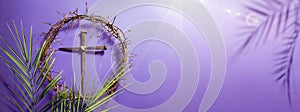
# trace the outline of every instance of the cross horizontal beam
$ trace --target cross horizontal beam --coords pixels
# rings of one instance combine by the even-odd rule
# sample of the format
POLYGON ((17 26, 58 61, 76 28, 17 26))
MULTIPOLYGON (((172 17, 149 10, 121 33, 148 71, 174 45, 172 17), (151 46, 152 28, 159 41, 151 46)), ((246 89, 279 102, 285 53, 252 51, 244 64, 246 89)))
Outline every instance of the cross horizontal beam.
POLYGON ((58 51, 71 52, 87 51, 90 50, 107 50, 107 47, 105 46, 83 46, 79 47, 71 47, 59 48, 58 51))

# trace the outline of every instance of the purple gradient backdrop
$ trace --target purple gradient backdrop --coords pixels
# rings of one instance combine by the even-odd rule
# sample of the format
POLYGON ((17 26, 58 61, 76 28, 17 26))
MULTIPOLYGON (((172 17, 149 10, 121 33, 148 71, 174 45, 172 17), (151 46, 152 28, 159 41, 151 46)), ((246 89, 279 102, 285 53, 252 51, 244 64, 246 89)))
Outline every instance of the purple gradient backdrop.
MULTIPOLYGON (((240 25, 246 25, 245 15, 249 13, 241 6, 250 0, 210 0, 206 6, 218 25, 226 45, 227 61, 227 71, 225 81, 222 89, 216 101, 209 111, 216 112, 243 112, 247 111, 254 112, 275 112, 300 111, 300 74, 300 69, 296 69, 300 66, 300 47, 298 44, 295 50, 295 61, 292 74, 292 97, 293 111, 289 106, 285 87, 280 82, 276 82, 275 77, 272 72, 274 65, 272 56, 275 50, 280 48, 280 43, 273 43, 269 42, 266 46, 262 46, 258 49, 247 54, 243 54, 239 57, 236 53, 237 44, 242 41, 241 37, 236 35, 242 31, 236 27, 240 25), (228 8, 238 10, 242 16, 238 16, 224 11, 228 8), (212 4, 221 6, 223 8, 213 8, 212 4)), ((4 37, 11 43, 13 42, 9 35, 6 23, 11 24, 12 19, 18 23, 22 20, 25 27, 28 31, 30 25, 33 25, 35 44, 36 49, 40 44, 40 40, 42 40, 41 33, 48 30, 49 26, 41 23, 44 22, 55 23, 60 17, 55 11, 66 12, 71 11, 78 7, 81 12, 85 11, 85 1, 51 0, 33 0, 29 1, 11 0, 2 0, 0 3, 0 9, 1 13, 0 20, 0 35, 4 37)), ((134 77, 141 82, 146 81, 150 78, 150 74, 148 73, 148 69, 143 70, 150 63, 149 58, 166 60, 166 64, 168 71, 178 67, 178 62, 176 56, 168 60, 168 56, 173 56, 177 54, 172 51, 163 51, 159 49, 172 49, 166 44, 146 42, 134 49, 134 53, 138 55, 136 58, 137 67, 144 68, 142 69, 132 69, 136 73, 143 73, 143 75, 134 74, 134 77), (148 50, 154 54, 159 54, 166 53, 163 55, 144 56, 148 55, 143 48, 150 44, 161 47, 160 48, 148 50)), ((126 106, 134 108, 141 108, 145 109, 158 105, 167 99, 172 93, 176 89, 179 78, 178 71, 172 71, 176 74, 171 75, 167 75, 165 85, 156 92, 145 97, 142 95, 137 95, 133 97, 134 93, 126 92, 115 100, 126 106), (139 98, 135 99, 130 100, 131 98, 139 98)), ((197 90, 192 100, 185 109, 186 112, 198 111, 209 77, 211 61, 207 43, 204 40, 198 47, 203 57, 199 58, 201 73, 204 77, 200 78, 197 90)), ((2 80, 10 73, 2 60, 0 60, 0 73, 2 80)), ((132 19, 133 15, 146 15, 145 13, 137 11, 127 18, 118 18, 123 20, 117 20, 117 25, 122 26, 122 23, 126 24, 127 19, 132 19)), ((0 105, 1 111, 10 111, 5 105, 0 105)), ((64 62, 57 62, 56 67, 66 62, 73 63, 69 59, 64 62)), ((89 7, 97 1, 95 0, 88 0, 89 7)), ((64 78, 67 82, 72 76, 65 74, 64 78)), ((72 69, 68 69, 65 73, 72 73, 72 69)), ((7 88, 3 85, 0 85, 0 89, 7 88)), ((70 35, 65 34, 69 36, 75 36, 71 33, 70 35)), ((4 55, 1 51, 0 55, 4 55)))

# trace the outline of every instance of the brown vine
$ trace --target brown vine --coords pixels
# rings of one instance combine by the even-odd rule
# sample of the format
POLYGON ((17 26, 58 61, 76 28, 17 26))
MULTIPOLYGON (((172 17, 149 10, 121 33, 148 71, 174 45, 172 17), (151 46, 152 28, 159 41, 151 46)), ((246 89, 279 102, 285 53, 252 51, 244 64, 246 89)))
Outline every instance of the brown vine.
MULTIPOLYGON (((51 27, 48 32, 44 33, 43 33, 45 37, 45 49, 42 54, 41 59, 42 57, 41 62, 43 63, 49 55, 49 54, 52 50, 51 45, 56 38, 62 28, 69 24, 71 24, 74 22, 78 22, 82 20, 86 20, 98 25, 104 29, 110 34, 110 38, 114 38, 118 40, 119 44, 118 45, 121 51, 122 55, 121 61, 119 67, 125 67, 127 63, 128 59, 128 55, 129 53, 127 50, 127 41, 125 36, 122 30, 114 25, 114 22, 116 18, 114 18, 113 22, 110 22, 105 18, 101 16, 95 15, 88 15, 88 13, 84 14, 78 14, 78 10, 77 9, 73 12, 69 12, 69 14, 64 15, 63 19, 60 20, 56 23, 52 25, 48 23, 51 27)), ((116 89, 119 85, 119 81, 117 81, 117 82, 113 84, 107 92, 107 94, 112 94, 116 89)), ((60 88, 62 87, 62 85, 57 83, 56 83, 52 89, 58 93, 60 94, 62 92, 60 88)), ((48 81, 50 83, 53 79, 51 72, 47 73, 49 74, 45 74, 48 81)))

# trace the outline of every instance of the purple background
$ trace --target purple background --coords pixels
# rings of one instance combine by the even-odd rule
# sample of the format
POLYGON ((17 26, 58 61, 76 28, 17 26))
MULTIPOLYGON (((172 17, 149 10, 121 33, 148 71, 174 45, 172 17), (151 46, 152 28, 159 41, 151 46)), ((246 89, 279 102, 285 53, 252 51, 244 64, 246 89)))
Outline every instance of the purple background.
MULTIPOLYGON (((243 0, 239 1, 235 0, 211 0, 205 5, 212 15, 219 27, 226 45, 227 61, 227 71, 225 81, 222 89, 216 101, 209 111, 215 112, 238 112, 251 111, 271 112, 300 111, 300 76, 296 75, 300 73, 299 66, 300 45, 296 46, 294 63, 292 71, 292 76, 291 87, 293 110, 289 106, 286 89, 284 85, 280 82, 276 82, 274 74, 272 72, 274 66, 272 54, 281 46, 280 42, 270 42, 249 53, 238 56, 236 52, 237 45, 241 40, 242 36, 238 35, 241 31, 237 26, 242 25, 246 25, 245 15, 249 13, 241 6, 249 1, 243 0), (226 8, 235 10, 241 13, 241 16, 237 16, 231 13, 226 12, 226 8), (218 5, 222 8, 214 8, 213 5, 218 5)), ((22 1, 11 0, 2 0, 0 3, 0 9, 1 13, 0 20, 0 34, 4 37, 12 44, 13 41, 9 34, 5 23, 11 24, 11 19, 15 20, 17 24, 22 20, 25 27, 28 32, 29 26, 33 24, 35 44, 38 47, 42 38, 40 34, 49 29, 49 26, 41 23, 44 22, 55 23, 60 17, 55 11, 66 13, 78 7, 80 12, 85 12, 85 1, 50 0, 39 1, 41 0, 22 1)), ((121 104, 134 108, 141 108, 145 109, 151 107, 156 106, 165 101, 176 88, 179 78, 179 74, 168 75, 163 87, 153 94, 145 96, 139 95, 133 96, 126 92, 117 98, 129 96, 128 99, 132 98, 138 100, 120 100, 121 104)), ((147 43, 135 48, 134 53, 138 55, 136 58, 137 71, 134 68, 133 72, 142 73, 146 75, 134 75, 136 79, 143 82, 150 78, 145 66, 148 61, 140 61, 143 60, 160 59, 171 62, 165 62, 168 70, 178 67, 178 63, 176 58, 166 59, 170 56, 176 55, 171 51, 166 51, 164 55, 160 55, 164 52, 160 49, 169 50, 168 46, 160 43, 153 43, 157 46, 161 46, 161 48, 147 50, 154 55, 146 58, 142 56, 150 54, 138 47, 146 47, 147 43)), ((200 60, 201 72, 205 77, 199 81, 198 87, 194 97, 190 104, 186 107, 185 111, 198 111, 201 100, 203 96, 203 92, 206 88, 209 77, 210 69, 210 61, 204 61, 210 57, 208 50, 208 45, 203 45, 203 56, 200 60)), ((1 59, 0 64, 1 71, 0 74, 2 79, 5 79, 10 73, 1 59)), ((72 76, 67 74, 63 77, 66 81, 70 80, 72 76)), ((4 105, 0 105, 1 111, 5 111, 9 109, 4 105)), ((89 7, 97 0, 89 0, 89 7)), ((0 85, 1 89, 6 87, 4 85, 0 85)), ((140 15, 144 12, 136 13, 136 15, 140 15)), ((62 63, 55 63, 58 67, 62 63)), ((1 51, 0 55, 4 55, 1 51)), ((122 24, 123 21, 118 23, 122 24)))

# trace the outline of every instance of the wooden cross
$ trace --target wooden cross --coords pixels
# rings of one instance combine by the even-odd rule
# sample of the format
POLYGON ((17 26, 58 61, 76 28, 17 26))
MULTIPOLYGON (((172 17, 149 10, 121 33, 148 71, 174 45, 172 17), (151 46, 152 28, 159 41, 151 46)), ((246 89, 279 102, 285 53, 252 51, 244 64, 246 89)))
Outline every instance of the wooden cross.
POLYGON ((97 51, 102 51, 107 50, 107 47, 105 46, 86 46, 86 37, 87 31, 81 31, 80 36, 81 40, 80 38, 80 47, 73 47, 65 48, 61 48, 57 49, 60 51, 69 52, 77 52, 81 54, 81 82, 82 94, 84 94, 84 85, 85 69, 85 58, 88 50, 89 52, 90 50, 97 51))

